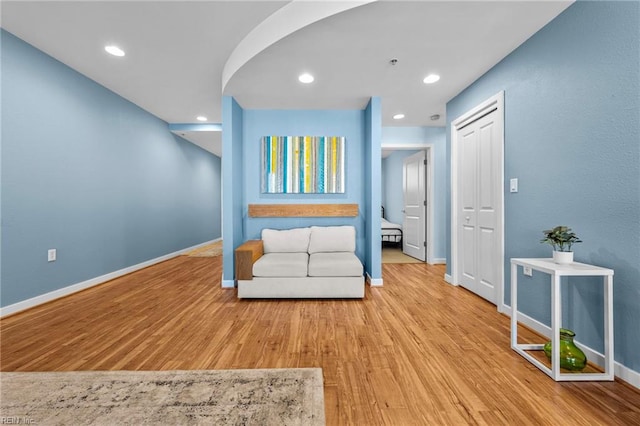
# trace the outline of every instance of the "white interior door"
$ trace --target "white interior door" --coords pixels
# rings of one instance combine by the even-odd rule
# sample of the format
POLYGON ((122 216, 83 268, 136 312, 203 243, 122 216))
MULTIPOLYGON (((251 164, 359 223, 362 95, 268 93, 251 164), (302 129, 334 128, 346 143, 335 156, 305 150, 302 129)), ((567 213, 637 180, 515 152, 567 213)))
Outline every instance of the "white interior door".
POLYGON ((403 252, 408 255, 423 261, 426 261, 426 235, 425 231, 426 215, 426 192, 425 169, 426 156, 424 151, 421 151, 408 157, 403 160, 403 211, 404 215, 403 224, 403 252))
POLYGON ((499 223, 502 206, 502 154, 503 144, 499 126, 495 125, 498 114, 495 110, 458 130, 458 169, 459 173, 458 200, 458 258, 460 269, 460 284, 492 303, 497 304, 500 272, 498 268, 502 266, 499 223))

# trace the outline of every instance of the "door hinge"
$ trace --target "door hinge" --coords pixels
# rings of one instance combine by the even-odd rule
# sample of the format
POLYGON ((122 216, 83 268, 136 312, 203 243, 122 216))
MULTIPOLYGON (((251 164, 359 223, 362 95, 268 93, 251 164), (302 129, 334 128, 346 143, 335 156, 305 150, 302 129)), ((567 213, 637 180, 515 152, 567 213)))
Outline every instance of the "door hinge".
POLYGON ((423 161, 424 166, 425 165, 427 165, 427 161, 425 158, 423 161))
POLYGON ((424 207, 425 206, 427 205, 426 200, 423 201, 423 202, 424 207))
POLYGON ((426 241, 424 241, 423 244, 424 247, 426 247, 426 241))

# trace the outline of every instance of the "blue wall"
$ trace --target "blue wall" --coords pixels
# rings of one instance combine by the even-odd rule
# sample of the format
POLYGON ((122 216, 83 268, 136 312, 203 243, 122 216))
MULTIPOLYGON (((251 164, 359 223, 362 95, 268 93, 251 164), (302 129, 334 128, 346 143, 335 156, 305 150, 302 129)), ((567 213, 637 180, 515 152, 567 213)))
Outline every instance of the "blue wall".
POLYGON ((224 96, 222 101, 223 119, 223 131, 222 136, 224 160, 223 164, 223 287, 234 287, 234 250, 246 240, 243 231, 243 223, 244 195, 242 190, 244 181, 243 160, 242 156, 243 148, 244 111, 238 103, 231 96, 224 96))
MULTIPOLYGON (((638 2, 577 2, 454 99, 447 104, 448 130, 451 121, 501 90, 505 90, 505 178, 519 177, 520 192, 512 194, 505 191, 505 301, 510 300, 508 259, 512 257, 550 257, 552 249, 539 243, 542 230, 558 224, 570 225, 585 242, 574 247, 576 260, 614 269, 615 360, 636 371, 640 371, 640 165, 640 11, 638 2)), ((571 278, 565 292, 564 325, 575 330, 579 341, 596 350, 603 351, 601 279, 593 278, 571 278)), ((523 278, 519 300, 521 311, 548 325, 550 320, 548 277, 535 273, 533 278, 523 278)), ((447 242, 451 233, 448 222, 447 242)))
POLYGON ((1 31, 2 95, 2 206, 1 306, 6 306, 201 243, 221 236, 220 199, 221 159, 172 134, 164 122, 8 33, 1 31), (51 248, 57 248, 57 262, 48 263, 46 251, 51 248))
POLYGON ((380 169, 380 136, 381 132, 380 99, 372 98, 366 110, 328 111, 281 110, 244 110, 232 97, 224 96, 223 101, 223 153, 224 257, 223 286, 233 286, 234 266, 233 250, 245 240, 260 238, 261 230, 265 228, 285 229, 315 225, 354 225, 358 236, 356 253, 365 264, 365 269, 373 279, 381 279, 380 244, 372 245, 371 240, 380 241, 379 221, 374 236, 366 227, 373 208, 377 211, 374 221, 379 220, 380 198, 380 184, 370 177, 374 173, 379 177, 380 169), (336 135, 346 137, 345 181, 346 189, 343 194, 261 194, 260 169, 261 138, 266 135, 336 135), (359 216, 354 218, 248 218, 248 204, 307 203, 355 203, 359 205, 359 216))
POLYGON ((433 162, 432 166, 434 176, 432 184, 434 203, 433 259, 445 259, 448 244, 446 231, 449 217, 447 212, 448 194, 447 190, 450 177, 449 163, 447 159, 447 146, 446 129, 442 127, 383 127, 382 132, 382 145, 386 148, 391 148, 395 145, 421 145, 428 144, 432 146, 433 152, 433 162))
POLYGON ((382 123, 381 106, 381 99, 377 97, 372 97, 365 110, 365 155, 364 159, 365 181, 366 243, 365 269, 371 279, 371 284, 382 285, 381 246, 381 160, 382 123))
MULTIPOLYGON (((325 225, 346 224, 355 226, 357 237, 357 254, 363 261, 365 239, 364 218, 365 194, 363 190, 364 186, 364 112, 359 110, 347 111, 254 110, 244 110, 244 144, 242 152, 244 199, 242 215, 244 239, 259 239, 261 230, 265 228, 285 229, 315 225, 325 225), (261 138, 268 135, 297 136, 309 135, 318 136, 344 136, 346 140, 345 184, 347 190, 342 194, 263 194, 260 190, 261 138), (257 203, 281 203, 357 203, 360 207, 360 215, 354 218, 247 218, 247 205, 257 203)), ((240 188, 234 185, 236 191, 240 188)))

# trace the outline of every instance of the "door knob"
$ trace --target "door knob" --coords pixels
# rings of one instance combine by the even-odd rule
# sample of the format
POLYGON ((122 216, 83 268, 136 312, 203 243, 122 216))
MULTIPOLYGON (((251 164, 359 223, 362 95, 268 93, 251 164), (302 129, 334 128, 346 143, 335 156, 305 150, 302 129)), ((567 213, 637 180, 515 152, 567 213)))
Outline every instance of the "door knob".
POLYGON ((468 216, 466 216, 465 219, 466 222, 469 222, 470 221, 470 217, 468 216))

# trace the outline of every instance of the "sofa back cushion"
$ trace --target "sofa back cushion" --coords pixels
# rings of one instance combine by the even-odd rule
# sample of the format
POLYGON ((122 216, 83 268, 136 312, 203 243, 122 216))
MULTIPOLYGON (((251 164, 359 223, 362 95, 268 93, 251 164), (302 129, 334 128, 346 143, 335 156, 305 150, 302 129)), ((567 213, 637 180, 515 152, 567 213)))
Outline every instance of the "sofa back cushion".
POLYGON ((351 226, 312 226, 309 246, 308 250, 310 254, 326 252, 355 252, 356 246, 356 234, 355 227, 351 226))
POLYGON ((309 246, 311 228, 295 228, 293 229, 285 230, 263 229, 261 236, 263 243, 265 253, 307 253, 309 246))

